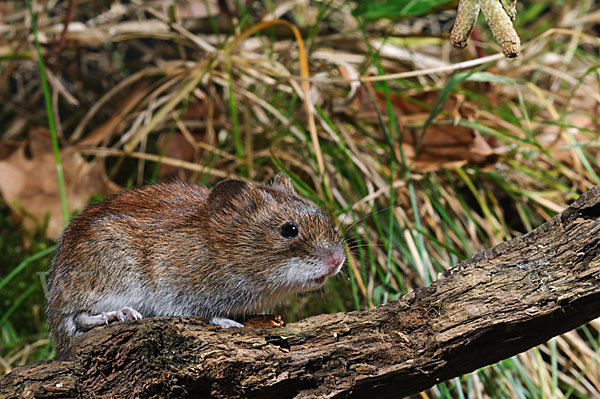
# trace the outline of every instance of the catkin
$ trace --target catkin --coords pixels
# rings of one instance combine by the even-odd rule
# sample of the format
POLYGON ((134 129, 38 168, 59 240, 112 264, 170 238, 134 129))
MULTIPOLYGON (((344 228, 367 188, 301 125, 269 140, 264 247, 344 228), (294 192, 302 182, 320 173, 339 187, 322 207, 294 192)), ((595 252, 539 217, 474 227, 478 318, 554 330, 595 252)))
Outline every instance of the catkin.
POLYGON ((460 0, 458 6, 457 17, 453 28, 450 37, 451 42, 455 48, 461 49, 466 47, 467 41, 475 25, 480 10, 481 10, 496 39, 502 47, 503 54, 509 58, 513 58, 519 55, 520 49, 520 39, 513 26, 512 21, 516 15, 516 0, 460 0))
POLYGON ((516 15, 516 4, 517 0, 500 0, 501 3, 506 13, 510 18, 513 21, 516 15))
MULTIPOLYGON (((510 18, 503 6, 498 0, 481 0, 481 10, 496 39, 502 47, 503 54, 508 58, 513 58, 519 55, 520 49, 520 39, 513 26, 510 18)), ((502 3, 510 3, 512 0, 506 0, 502 3)))
POLYGON ((480 0, 461 0, 458 5, 458 10, 456 20, 450 35, 451 42, 455 48, 462 49, 466 47, 467 41, 473 29, 479 14, 480 6, 480 0))

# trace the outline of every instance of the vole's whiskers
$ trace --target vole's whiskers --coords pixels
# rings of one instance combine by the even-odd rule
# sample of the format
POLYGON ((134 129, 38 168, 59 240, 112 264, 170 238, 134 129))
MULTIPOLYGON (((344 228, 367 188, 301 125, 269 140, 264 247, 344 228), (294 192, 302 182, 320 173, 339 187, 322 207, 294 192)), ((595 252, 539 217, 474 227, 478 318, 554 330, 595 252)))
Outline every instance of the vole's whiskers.
POLYGON ((354 222, 344 230, 344 235, 351 229, 353 228, 360 223, 369 218, 392 209, 397 206, 400 206, 400 204, 393 204, 392 206, 388 206, 384 208, 377 211, 371 213, 360 218, 354 222))
POLYGON ((348 245, 348 249, 351 251, 361 248, 381 248, 386 249, 387 245, 383 243, 356 243, 352 245, 348 245))

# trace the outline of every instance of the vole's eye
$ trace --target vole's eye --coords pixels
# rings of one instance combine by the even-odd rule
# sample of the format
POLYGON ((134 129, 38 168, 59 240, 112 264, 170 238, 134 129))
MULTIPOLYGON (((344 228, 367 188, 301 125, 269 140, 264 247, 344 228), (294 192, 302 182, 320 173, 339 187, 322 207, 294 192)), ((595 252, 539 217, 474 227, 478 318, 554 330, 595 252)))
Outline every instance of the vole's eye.
POLYGON ((281 226, 280 231, 282 237, 287 238, 293 238, 297 236, 298 236, 299 232, 297 225, 293 222, 287 222, 281 226))

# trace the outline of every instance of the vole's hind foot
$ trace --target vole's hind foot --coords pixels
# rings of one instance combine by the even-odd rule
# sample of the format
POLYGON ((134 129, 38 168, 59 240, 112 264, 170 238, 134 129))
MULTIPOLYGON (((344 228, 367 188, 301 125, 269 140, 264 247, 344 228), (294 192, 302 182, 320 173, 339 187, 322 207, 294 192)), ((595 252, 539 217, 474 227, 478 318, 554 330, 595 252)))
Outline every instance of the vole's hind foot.
POLYGON ((139 312, 132 308, 128 307, 127 307, 114 311, 106 312, 96 315, 91 315, 82 313, 75 317, 74 322, 77 329, 82 331, 86 331, 98 326, 105 325, 116 321, 139 320, 144 317, 139 312))
POLYGON ((230 319, 217 317, 213 317, 209 322, 211 324, 219 326, 226 328, 232 328, 230 327, 240 328, 245 327, 240 323, 230 319))

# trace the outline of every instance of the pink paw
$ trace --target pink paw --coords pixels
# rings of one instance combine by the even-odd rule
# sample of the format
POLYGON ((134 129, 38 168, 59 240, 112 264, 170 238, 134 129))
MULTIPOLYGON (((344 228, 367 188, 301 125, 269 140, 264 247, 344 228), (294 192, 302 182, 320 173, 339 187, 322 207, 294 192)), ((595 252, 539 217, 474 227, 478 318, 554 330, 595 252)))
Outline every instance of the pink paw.
POLYGON ((106 325, 116 321, 139 320, 144 317, 139 312, 132 308, 128 307, 125 307, 120 310, 106 312, 96 315, 80 314, 74 318, 74 323, 78 331, 86 331, 92 328, 102 325, 106 325))
POLYGON ((127 307, 125 307, 120 310, 113 311, 109 312, 103 312, 100 316, 105 325, 117 321, 135 320, 139 320, 143 318, 141 314, 134 309, 127 307))

